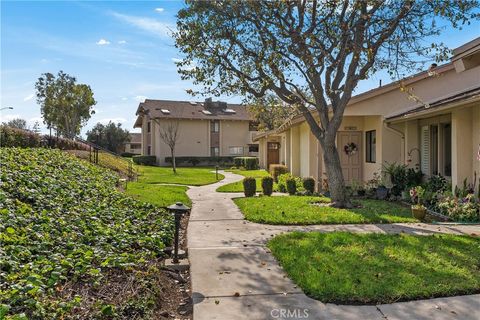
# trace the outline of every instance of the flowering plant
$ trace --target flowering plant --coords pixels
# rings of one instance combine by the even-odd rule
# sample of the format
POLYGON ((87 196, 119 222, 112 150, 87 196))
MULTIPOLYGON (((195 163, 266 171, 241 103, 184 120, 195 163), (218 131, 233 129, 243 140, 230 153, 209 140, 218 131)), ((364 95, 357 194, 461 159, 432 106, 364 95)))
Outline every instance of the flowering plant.
POLYGON ((410 189, 410 195, 412 202, 417 203, 412 206, 412 207, 417 208, 425 208, 423 204, 422 205, 424 195, 425 193, 425 189, 421 186, 417 186, 410 189))
POLYGON ((448 196, 442 199, 438 206, 442 213, 446 214, 452 218, 457 221, 469 221, 471 222, 480 220, 480 204, 479 200, 475 198, 474 194, 468 194, 464 197, 448 196))

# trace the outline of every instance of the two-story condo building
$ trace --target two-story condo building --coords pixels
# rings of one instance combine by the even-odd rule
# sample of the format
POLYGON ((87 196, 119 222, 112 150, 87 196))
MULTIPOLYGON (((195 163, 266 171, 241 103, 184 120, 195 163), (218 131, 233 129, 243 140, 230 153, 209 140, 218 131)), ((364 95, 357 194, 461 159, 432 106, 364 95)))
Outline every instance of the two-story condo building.
POLYGON ((258 144, 251 139, 256 133, 256 126, 247 110, 246 106, 238 104, 228 104, 224 102, 214 101, 210 98, 202 102, 159 100, 146 99, 145 102, 139 104, 136 114, 137 118, 134 127, 141 129, 142 155, 156 155, 158 165, 167 165, 165 158, 170 156, 170 149, 160 137, 161 130, 171 122, 178 122, 178 137, 175 151, 176 157, 215 157, 258 156, 258 144))

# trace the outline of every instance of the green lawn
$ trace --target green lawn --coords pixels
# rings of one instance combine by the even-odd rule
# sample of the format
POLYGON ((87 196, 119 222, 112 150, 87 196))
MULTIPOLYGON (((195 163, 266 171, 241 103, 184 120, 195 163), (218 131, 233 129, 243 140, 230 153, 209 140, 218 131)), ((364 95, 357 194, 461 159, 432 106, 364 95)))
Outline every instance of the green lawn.
MULTIPOLYGON (((177 174, 173 174, 171 167, 142 166, 136 166, 138 169, 140 174, 139 178, 139 182, 146 183, 151 183, 155 184, 162 183, 180 184, 185 185, 197 186, 209 184, 217 182, 215 173, 213 172, 215 168, 201 168, 183 167, 177 168, 177 174)), ((219 180, 221 180, 225 177, 219 173, 219 180)))
POLYGON ((241 198, 233 199, 247 219, 254 222, 272 224, 297 224, 301 225, 316 224, 347 224, 372 223, 419 222, 411 214, 410 208, 405 207, 395 203, 377 200, 360 200, 356 201, 362 208, 342 209, 324 206, 320 206, 314 203, 324 202, 329 202, 329 198, 300 196, 284 196, 280 197, 263 197, 241 198))
POLYGON ((366 304, 389 303, 399 301, 458 295, 480 293, 480 273, 479 269, 480 253, 480 239, 467 236, 443 235, 426 236, 374 234, 357 234, 342 232, 325 233, 313 232, 308 233, 295 232, 276 236, 267 245, 289 276, 307 295, 320 301, 344 304, 366 304))
MULTIPOLYGON (((261 182, 261 178, 265 176, 269 176, 269 174, 266 170, 260 169, 258 170, 228 170, 226 171, 241 175, 245 177, 254 177, 256 180, 257 192, 262 192, 261 182)), ((218 192, 244 192, 242 180, 237 182, 228 184, 219 187, 215 190, 218 192)), ((274 191, 276 191, 276 183, 274 183, 274 191)))
POLYGON ((191 201, 185 193, 189 188, 185 186, 174 186, 158 185, 145 183, 133 182, 129 182, 127 188, 126 193, 136 199, 141 201, 146 202, 162 207, 166 207, 179 201, 183 203, 188 206, 191 206, 191 201))

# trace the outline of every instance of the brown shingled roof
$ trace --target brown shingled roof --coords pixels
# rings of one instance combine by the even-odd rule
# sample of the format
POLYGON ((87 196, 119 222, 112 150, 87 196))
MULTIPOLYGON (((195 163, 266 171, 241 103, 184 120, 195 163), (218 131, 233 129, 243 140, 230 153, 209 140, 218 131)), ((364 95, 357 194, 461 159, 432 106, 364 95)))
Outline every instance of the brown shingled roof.
POLYGON ((208 120, 212 119, 219 120, 226 120, 249 121, 253 119, 248 112, 246 106, 238 104, 226 104, 220 105, 217 101, 207 105, 205 102, 176 101, 166 100, 156 100, 146 99, 145 102, 139 104, 136 113, 138 117, 134 126, 137 127, 141 125, 141 119, 140 115, 142 110, 147 111, 151 118, 182 119, 199 119, 208 120))

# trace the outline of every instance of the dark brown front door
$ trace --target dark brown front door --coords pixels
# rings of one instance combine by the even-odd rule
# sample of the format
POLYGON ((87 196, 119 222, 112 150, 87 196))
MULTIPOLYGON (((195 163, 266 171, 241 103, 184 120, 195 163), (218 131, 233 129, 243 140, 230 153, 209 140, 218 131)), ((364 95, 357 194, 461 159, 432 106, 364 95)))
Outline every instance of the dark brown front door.
POLYGON ((362 182, 362 163, 361 159, 362 133, 357 131, 350 132, 344 131, 342 132, 338 132, 337 141, 337 145, 338 151, 340 155, 340 160, 343 174, 346 184, 350 185, 354 181, 358 182, 356 183, 362 182), (354 151, 351 149, 357 149, 354 151))
POLYGON ((279 155, 280 143, 276 142, 268 142, 267 147, 268 151, 267 152, 267 168, 269 168, 271 164, 278 164, 279 162, 279 155))

